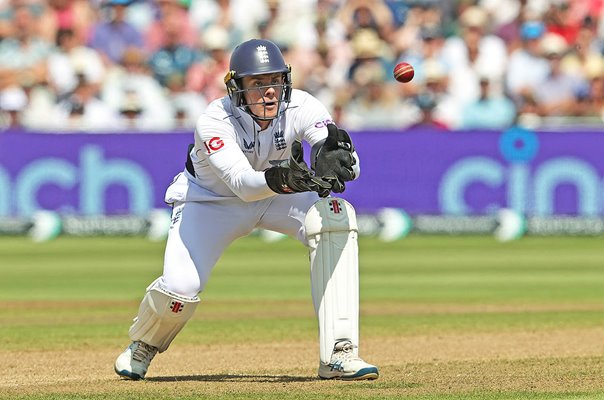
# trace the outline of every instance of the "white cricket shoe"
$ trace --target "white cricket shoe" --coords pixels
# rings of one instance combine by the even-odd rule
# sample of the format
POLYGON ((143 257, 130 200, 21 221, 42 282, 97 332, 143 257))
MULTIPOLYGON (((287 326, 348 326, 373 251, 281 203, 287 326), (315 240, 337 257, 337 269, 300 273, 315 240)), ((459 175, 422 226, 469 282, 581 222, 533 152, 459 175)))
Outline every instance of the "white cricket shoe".
POLYGON ((354 345, 348 340, 336 342, 329 365, 321 363, 318 372, 319 377, 322 379, 360 380, 371 380, 379 378, 378 367, 367 363, 357 356, 354 355, 354 345))
POLYGON ((116 373, 120 376, 134 380, 143 379, 152 360, 158 351, 158 348, 149 345, 140 341, 135 341, 129 345, 127 349, 117 357, 114 367, 116 373))

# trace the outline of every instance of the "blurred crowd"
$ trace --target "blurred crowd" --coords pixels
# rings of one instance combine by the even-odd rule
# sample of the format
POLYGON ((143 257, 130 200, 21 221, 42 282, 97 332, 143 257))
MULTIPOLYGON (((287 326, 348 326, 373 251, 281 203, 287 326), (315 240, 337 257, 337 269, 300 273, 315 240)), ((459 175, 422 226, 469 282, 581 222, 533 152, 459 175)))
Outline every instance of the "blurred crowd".
POLYGON ((287 61, 292 64, 294 86, 312 93, 330 109, 337 123, 348 129, 403 129, 424 124, 442 129, 504 128, 516 123, 535 127, 546 121, 604 124, 604 0, 203 0, 0 0, 0 129, 18 128, 58 132, 89 131, 165 131, 191 129, 209 102, 226 94, 223 79, 233 47, 252 37, 271 39, 282 48, 287 61), (403 60, 415 67, 415 78, 410 83, 400 84, 392 78, 392 67, 403 60))

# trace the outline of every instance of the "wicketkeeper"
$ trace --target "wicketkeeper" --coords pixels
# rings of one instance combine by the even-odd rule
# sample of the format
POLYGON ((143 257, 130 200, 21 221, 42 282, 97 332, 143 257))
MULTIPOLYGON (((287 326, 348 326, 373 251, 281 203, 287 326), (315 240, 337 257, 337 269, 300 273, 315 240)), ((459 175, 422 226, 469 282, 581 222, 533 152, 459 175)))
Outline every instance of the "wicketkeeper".
POLYGON ((360 176, 359 160, 347 131, 335 127, 328 111, 316 98, 301 90, 292 89, 291 70, 278 47, 270 41, 253 39, 242 43, 233 51, 225 81, 228 95, 212 102, 197 122, 194 145, 190 150, 185 168, 167 189, 165 201, 173 207, 172 221, 165 250, 163 275, 148 286, 129 334, 132 342, 115 362, 115 371, 121 376, 135 380, 144 378, 153 357, 159 352, 165 351, 193 314, 200 301, 198 294, 202 292, 218 259, 230 243, 258 228, 281 232, 297 239, 310 249, 312 298, 319 325, 320 359, 318 374, 320 378, 356 380, 378 378, 378 368, 359 359, 359 299, 357 226, 354 208, 344 199, 329 196, 329 192, 342 193, 346 183, 360 176), (311 168, 303 160, 302 139, 311 145, 311 168))

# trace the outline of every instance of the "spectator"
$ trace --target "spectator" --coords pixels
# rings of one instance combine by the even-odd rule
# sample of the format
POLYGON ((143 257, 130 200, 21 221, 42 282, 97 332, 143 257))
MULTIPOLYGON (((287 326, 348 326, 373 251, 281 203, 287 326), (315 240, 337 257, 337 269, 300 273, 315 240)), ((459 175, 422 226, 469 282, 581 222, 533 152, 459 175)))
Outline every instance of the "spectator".
POLYGON ((164 89, 153 77, 146 64, 143 51, 135 46, 125 50, 121 64, 116 65, 109 69, 101 91, 101 97, 105 103, 111 106, 115 113, 123 112, 125 108, 132 108, 132 104, 137 103, 141 110, 137 118, 139 128, 151 130, 168 130, 172 125, 172 108, 164 89))
POLYGON ((144 33, 147 32, 158 16, 158 6, 154 0, 133 0, 126 9, 125 21, 129 23, 135 30, 143 34, 143 41, 144 39, 144 33))
POLYGON ((507 50, 504 42, 498 37, 489 33, 489 16, 481 7, 472 6, 465 9, 460 16, 461 33, 459 37, 455 36, 446 39, 443 50, 443 55, 447 65, 452 68, 449 73, 450 81, 450 92, 462 103, 475 100, 480 96, 479 80, 479 76, 488 76, 495 87, 502 84, 507 65, 507 50))
POLYGON ((429 128, 441 130, 449 130, 447 124, 439 120, 435 115, 435 110, 437 105, 435 95, 429 91, 425 91, 418 94, 413 100, 420 111, 420 118, 416 123, 410 126, 410 128, 429 128))
MULTIPOLYGON (((299 0, 294 2, 285 0, 267 0, 269 14, 266 20, 262 22, 261 37, 268 39, 280 44, 294 52, 305 51, 316 48, 318 38, 314 25, 316 17, 315 14, 315 1, 305 1, 299 0)), ((304 61, 304 56, 302 56, 300 61, 304 61)))
POLYGON ((178 13, 174 11, 166 12, 161 20, 162 34, 162 40, 161 47, 150 56, 149 64, 155 78, 164 88, 167 84, 167 79, 174 74, 178 74, 185 75, 190 67, 198 60, 199 56, 195 49, 188 44, 183 43, 182 36, 182 16, 178 13))
POLYGON ((514 101, 518 104, 529 96, 531 96, 537 85, 545 79, 549 73, 550 68, 548 60, 542 55, 541 46, 541 39, 545 32, 545 25, 540 21, 527 21, 522 24, 520 31, 521 43, 521 47, 510 54, 508 68, 506 79, 506 89, 514 101))
POLYGON ((19 87, 15 86, 3 90, 0 94, 0 129, 5 130, 19 128, 23 127, 22 120, 22 111, 26 108, 28 101, 26 93, 19 87))
POLYGON ((526 0, 521 1, 517 0, 479 0, 478 5, 482 8, 492 17, 493 27, 493 31, 499 33, 501 28, 517 21, 519 16, 522 15, 522 10, 525 6, 527 2, 526 0))
POLYGON ((194 129, 197 119, 209 104, 201 93, 186 89, 184 76, 180 74, 175 74, 168 78, 167 88, 169 100, 172 106, 172 111, 173 129, 194 129))
MULTIPOLYGON (((317 39, 314 58, 318 60, 307 72, 305 76, 300 77, 303 87, 305 79, 323 79, 326 85, 323 89, 330 90, 334 90, 347 85, 349 77, 349 68, 353 58, 353 51, 346 37, 344 26, 337 20, 337 12, 338 8, 336 4, 337 0, 318 0, 317 9, 317 18, 315 22, 315 31, 317 39), (314 77, 315 69, 320 73, 325 74, 324 77, 314 77)), ((320 100, 327 100, 324 95, 320 100)), ((295 78, 294 83, 298 82, 298 77, 295 78)), ((294 69, 297 73, 297 65, 294 69)), ((328 100, 328 104, 333 103, 328 100)))
POLYGON ((394 18, 391 10, 383 0, 346 0, 338 12, 338 20, 342 23, 349 38, 352 38, 358 30, 370 29, 375 31, 382 40, 390 41, 394 28, 394 18))
POLYGON ((119 119, 118 126, 120 130, 135 131, 147 128, 145 125, 145 120, 143 117, 143 107, 136 91, 134 90, 125 90, 123 99, 119 107, 119 119))
POLYGON ((527 0, 519 1, 513 1, 505 0, 503 5, 504 7, 503 13, 498 12, 502 4, 496 0, 485 0, 480 4, 487 4, 489 12, 495 19, 499 19, 500 23, 495 25, 493 30, 494 34, 503 39, 507 47, 509 55, 522 46, 522 41, 521 32, 523 24, 528 21, 541 21, 541 15, 532 8, 528 6, 527 0), (507 14, 505 17, 501 17, 500 14, 507 14))
POLYGON ((571 116, 575 114, 577 102, 581 92, 586 93, 586 83, 583 77, 580 78, 564 72, 561 67, 561 59, 568 50, 568 47, 564 38, 554 33, 549 33, 542 38, 541 49, 545 57, 549 60, 550 66, 550 70, 549 74, 544 81, 540 82, 535 89, 535 99, 539 108, 540 115, 545 116, 571 116))
POLYGON ((189 17, 193 25, 198 31, 202 31, 210 26, 217 25, 221 26, 227 30, 235 43, 239 43, 241 38, 258 37, 258 26, 268 19, 268 8, 266 0, 197 0, 192 2, 189 12, 189 17))
POLYGON ((71 30, 77 38, 78 43, 87 43, 92 27, 96 19, 95 11, 90 1, 82 0, 48 0, 48 3, 52 17, 52 22, 54 26, 53 32, 56 34, 59 30, 71 30))
POLYGON ((415 70, 415 75, 411 85, 419 86, 424 85, 426 80, 425 71, 425 64, 438 64, 440 69, 447 75, 450 69, 445 58, 443 53, 444 39, 442 31, 437 27, 422 27, 420 34, 421 39, 416 51, 411 52, 401 58, 396 62, 405 61, 414 66, 415 70))
POLYGON ((28 7, 35 20, 34 35, 45 42, 52 43, 56 36, 57 27, 52 9, 48 5, 48 0, 11 0, 12 6, 24 6, 28 7))
POLYGON ((375 57, 372 53, 376 53, 383 63, 386 70, 390 68, 395 56, 392 52, 389 43, 391 41, 394 28, 394 19, 391 10, 383 0, 345 0, 336 17, 338 22, 343 26, 344 32, 353 51, 354 58, 348 72, 348 80, 352 77, 356 68, 363 63, 365 59, 375 57))
POLYGON ((309 65, 306 70, 298 73, 296 68, 294 79, 294 84, 296 87, 314 94, 327 108, 332 110, 336 100, 336 85, 332 85, 331 78, 331 73, 329 56, 330 56, 329 48, 324 43, 314 52, 308 54, 309 65))
POLYGON ((187 11, 187 6, 181 0, 154 0, 158 7, 158 14, 156 20, 152 22, 145 33, 145 49, 150 53, 156 52, 165 47, 168 43, 189 48, 194 48, 197 44, 198 36, 198 32, 192 25, 189 19, 187 11))
POLYGON ((27 97, 27 106, 21 112, 21 119, 23 126, 27 129, 37 130, 41 131, 54 130, 57 126, 56 122, 48 123, 53 120, 57 101, 57 97, 53 91, 51 91, 47 85, 36 85, 29 87, 24 87, 23 90, 27 97))
POLYGON ((10 0, 0 0, 0 41, 6 37, 13 35, 13 25, 12 23, 13 19, 12 12, 12 8, 9 3, 10 0))
POLYGON ((78 37, 72 29, 60 29, 57 34, 57 46, 55 50, 48 60, 49 82, 52 87, 59 98, 63 98, 75 89, 78 84, 80 74, 84 75, 87 82, 96 89, 95 96, 99 89, 104 78, 105 70, 101 56, 93 49, 85 46, 80 42, 78 37))
POLYGON ((570 12, 570 3, 566 0, 558 0, 554 1, 550 1, 550 6, 544 16, 544 20, 547 27, 547 31, 558 34, 560 36, 569 44, 574 42, 580 26, 580 19, 577 19, 578 15, 570 12))
MULTIPOLYGON (((395 54, 399 58, 404 58, 421 53, 423 49, 422 37, 424 32, 442 32, 443 20, 442 11, 437 1, 424 2, 420 1, 411 3, 405 17, 405 23, 395 31, 390 42, 395 54)), ((444 38, 444 34, 438 34, 444 38)))
POLYGON ((93 48, 99 52, 107 65, 114 64, 118 64, 122 58, 125 50, 129 47, 143 48, 143 39, 141 33, 129 23, 125 20, 126 10, 133 0, 106 0, 102 2, 105 20, 96 24, 93 28, 89 46, 93 48))
POLYGON ((483 128, 488 129, 504 129, 512 125, 515 120, 515 107, 513 102, 500 91, 491 87, 489 77, 481 77, 480 82, 480 97, 475 102, 471 102, 462 107, 462 119, 460 128, 465 129, 483 128))
POLYGON ((426 61, 423 66, 423 73, 425 80, 425 86, 417 96, 416 102, 432 123, 442 128, 455 129, 459 127, 461 122, 461 110, 462 104, 450 92, 448 82, 449 78, 441 63, 433 60, 431 61, 426 61))
POLYGON ((13 26, 12 35, 3 39, 0 43, 0 90, 13 86, 30 87, 47 81, 47 75, 46 59, 52 50, 52 44, 43 40, 36 35, 36 18, 31 7, 24 3, 17 3, 12 9, 13 17, 13 26))
POLYGON ((562 60, 562 69, 566 72, 582 77, 586 77, 593 65, 596 66, 601 63, 603 58, 597 38, 596 25, 591 17, 586 17, 577 34, 574 44, 569 50, 562 60))
POLYGON ((230 43, 228 31, 219 25, 216 25, 209 28, 202 34, 201 41, 203 48, 208 52, 208 56, 198 60, 187 70, 186 83, 187 90, 199 93, 204 97, 206 102, 210 102, 215 99, 224 96, 225 91, 224 86, 224 71, 228 71, 229 67, 230 43))
POLYGON ((597 123, 604 123, 604 60, 598 65, 592 65, 588 71, 587 75, 589 84, 589 88, 584 100, 579 104, 580 110, 579 115, 597 121, 597 123))
POLYGON ((415 123, 419 118, 419 111, 411 101, 398 96, 393 83, 386 82, 384 71, 379 63, 365 63, 357 68, 354 73, 353 80, 359 88, 354 98, 343 108, 343 124, 346 128, 354 130, 365 129, 403 129, 415 123))
POLYGON ((88 82, 84 74, 80 74, 78 83, 70 96, 57 104, 53 112, 53 118, 48 122, 49 126, 61 131, 88 131, 92 132, 113 131, 119 127, 117 115, 109 106, 95 96, 97 89, 95 85, 88 82))
POLYGON ((348 72, 348 78, 352 79, 355 73, 355 70, 364 64, 368 63, 375 64, 373 63, 379 64, 384 71, 390 71, 393 63, 392 55, 386 42, 379 38, 378 34, 374 30, 367 28, 357 32, 351 42, 354 58, 348 72))

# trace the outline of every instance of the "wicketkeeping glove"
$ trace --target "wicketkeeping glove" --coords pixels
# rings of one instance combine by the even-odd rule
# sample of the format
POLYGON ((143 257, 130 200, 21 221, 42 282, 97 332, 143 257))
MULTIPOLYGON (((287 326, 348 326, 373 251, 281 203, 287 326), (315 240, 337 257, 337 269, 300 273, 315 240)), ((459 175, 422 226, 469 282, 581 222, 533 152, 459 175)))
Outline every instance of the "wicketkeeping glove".
POLYGON ((272 162, 273 166, 265 171, 265 178, 270 189, 277 193, 282 194, 311 191, 315 191, 322 197, 326 197, 329 193, 331 189, 331 183, 316 176, 308 167, 304 161, 302 145, 300 141, 295 141, 292 145, 290 159, 282 161, 272 162))
POLYGON ((345 130, 337 128, 336 124, 327 124, 328 135, 324 143, 315 156, 314 167, 315 175, 331 183, 333 192, 340 193, 345 190, 345 182, 353 180, 355 176, 352 167, 357 163, 353 155, 354 149, 350 136, 345 130))

